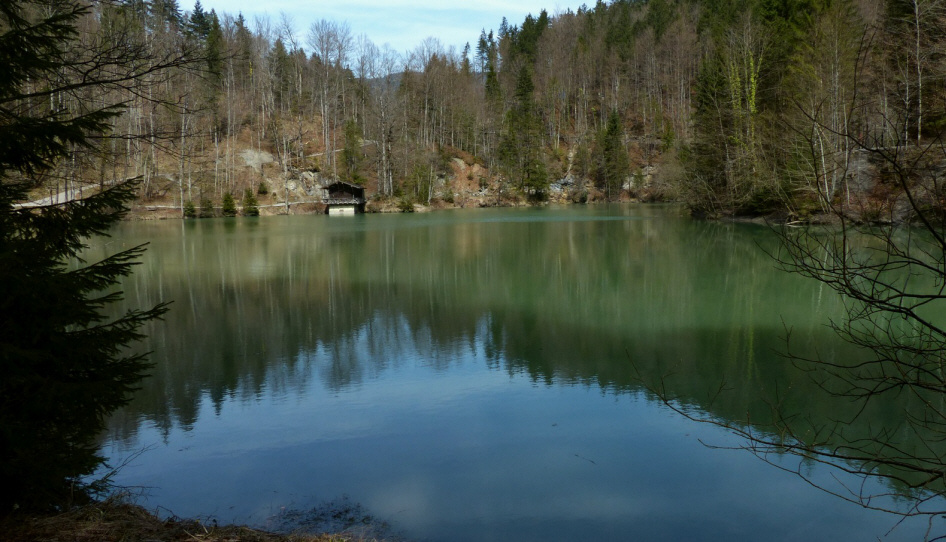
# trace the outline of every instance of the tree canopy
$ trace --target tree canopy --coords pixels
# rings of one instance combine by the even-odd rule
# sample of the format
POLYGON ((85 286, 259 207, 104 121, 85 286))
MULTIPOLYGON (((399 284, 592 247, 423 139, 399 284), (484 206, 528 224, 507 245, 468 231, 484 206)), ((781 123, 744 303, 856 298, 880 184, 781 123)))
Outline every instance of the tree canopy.
POLYGON ((166 312, 166 305, 130 310, 118 318, 109 317, 109 307, 122 298, 113 286, 130 273, 145 246, 135 247, 89 265, 80 258, 87 238, 107 235, 108 228, 128 211, 124 205, 136 196, 136 179, 112 183, 95 195, 58 204, 22 205, 30 190, 51 174, 62 159, 76 152, 92 153, 121 111, 119 104, 98 102, 98 106, 82 101, 79 109, 64 107, 63 95, 80 96, 83 91, 103 92, 111 86, 122 85, 156 68, 143 62, 143 50, 131 44, 94 51, 76 51, 77 22, 91 7, 77 2, 0 0, 0 111, 0 374, 0 477, 4 488, 0 495, 0 515, 19 509, 43 509, 57 506, 101 488, 83 480, 101 464, 95 441, 107 415, 126 402, 149 366, 144 354, 127 348, 142 336, 140 326, 166 312))

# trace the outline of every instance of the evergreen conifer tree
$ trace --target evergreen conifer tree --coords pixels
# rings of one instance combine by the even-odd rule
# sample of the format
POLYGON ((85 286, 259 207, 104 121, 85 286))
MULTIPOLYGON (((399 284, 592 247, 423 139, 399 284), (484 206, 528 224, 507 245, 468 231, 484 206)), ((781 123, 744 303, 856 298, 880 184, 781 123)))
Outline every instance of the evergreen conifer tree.
POLYGON ((244 216, 259 216, 259 211, 258 202, 251 188, 247 188, 244 193, 243 204, 243 212, 244 216))
POLYGON ((232 217, 236 216, 237 212, 236 208, 235 201, 232 194, 229 191, 224 194, 222 202, 222 215, 225 217, 232 217))
POLYGON ((208 13, 203 10, 200 0, 197 0, 195 4, 194 9, 191 13, 188 26, 190 31, 196 35, 199 39, 206 39, 211 31, 212 21, 208 13))
POLYGON ((212 9, 206 17, 208 24, 208 32, 203 42, 203 54, 205 58, 207 70, 204 85, 205 98, 213 112, 215 110, 223 84, 223 73, 225 40, 218 16, 212 9))
POLYGON ((534 88, 531 71, 527 65, 520 69, 515 93, 516 105, 506 114, 506 129, 499 147, 500 160, 507 175, 516 182, 519 189, 535 199, 541 199, 545 197, 549 182, 549 178, 544 161, 541 128, 541 124, 533 94, 534 88))
POLYGON ((365 180, 360 172, 363 153, 361 149, 361 134, 357 123, 353 120, 349 120, 345 125, 345 144, 342 150, 342 156, 343 178, 350 182, 358 184, 364 183, 365 180))
POLYGON ((200 207, 199 218, 213 218, 215 214, 213 203, 209 198, 203 197, 200 202, 200 207))
POLYGON ((621 189, 624 181, 628 175, 630 169, 628 156, 623 143, 623 133, 619 116, 616 111, 611 111, 605 128, 599 134, 596 142, 594 159, 595 165, 595 176, 599 187, 604 189, 609 199, 617 195, 621 189))
MULTIPOLYGON (((30 189, 63 158, 80 149, 93 151, 95 137, 105 132, 121 109, 108 106, 79 113, 51 106, 49 98, 69 84, 72 89, 102 86, 110 75, 85 74, 87 78, 69 82, 62 78, 77 66, 71 63, 70 48, 77 34, 76 25, 90 8, 76 2, 42 3, 18 0, 0 0, 0 125, 0 375, 0 516, 17 509, 46 509, 100 488, 83 484, 81 478, 92 473, 101 462, 95 442, 107 415, 125 403, 149 366, 144 354, 131 353, 124 348, 141 337, 140 326, 166 312, 164 304, 145 310, 132 310, 117 318, 108 318, 107 308, 122 297, 120 292, 108 290, 131 272, 145 246, 135 247, 89 265, 80 258, 87 238, 102 235, 128 211, 124 205, 135 197, 136 180, 117 183, 95 195, 55 205, 23 206, 30 189)), ((98 61, 125 67, 119 57, 101 56, 98 61)), ((132 79, 136 68, 128 67, 132 79)))
POLYGON ((486 72, 486 67, 489 57, 489 45, 485 28, 482 31, 477 43, 475 58, 477 65, 477 72, 482 73, 486 72))

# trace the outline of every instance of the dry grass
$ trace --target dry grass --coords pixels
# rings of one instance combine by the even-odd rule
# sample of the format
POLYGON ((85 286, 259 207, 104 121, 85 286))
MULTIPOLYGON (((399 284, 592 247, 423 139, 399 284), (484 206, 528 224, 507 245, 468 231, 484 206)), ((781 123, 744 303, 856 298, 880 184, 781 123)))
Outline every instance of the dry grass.
POLYGON ((198 521, 175 518, 163 520, 139 506, 125 502, 120 499, 110 499, 52 516, 16 516, 0 521, 0 542, 225 542, 347 542, 361 539, 337 535, 285 535, 270 533, 242 526, 226 526, 206 525, 198 521))

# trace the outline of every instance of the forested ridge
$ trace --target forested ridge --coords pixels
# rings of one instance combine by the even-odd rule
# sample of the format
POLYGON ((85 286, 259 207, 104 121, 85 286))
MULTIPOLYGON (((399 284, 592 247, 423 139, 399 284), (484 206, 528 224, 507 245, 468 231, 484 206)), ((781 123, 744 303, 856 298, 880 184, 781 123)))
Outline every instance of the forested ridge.
POLYGON ((154 51, 185 51, 201 61, 142 77, 121 89, 59 92, 47 106, 78 111, 104 103, 123 102, 125 111, 95 149, 78 148, 47 177, 43 193, 75 192, 78 185, 142 176, 139 201, 178 210, 178 214, 214 214, 226 197, 257 196, 264 206, 314 200, 320 184, 335 179, 366 185, 376 207, 410 208, 413 203, 466 206, 553 200, 679 199, 697 214, 711 216, 780 214, 789 219, 805 219, 840 203, 862 218, 895 218, 899 191, 864 151, 888 148, 905 156, 937 140, 943 128, 946 14, 942 0, 618 0, 551 15, 544 11, 517 24, 503 20, 497 29, 483 29, 479 40, 458 51, 428 37, 409 52, 397 52, 354 34, 344 22, 323 20, 300 32, 289 17, 247 20, 241 15, 181 7, 173 0, 96 1, 82 23, 78 51, 91 59, 120 43, 135 43, 154 51))

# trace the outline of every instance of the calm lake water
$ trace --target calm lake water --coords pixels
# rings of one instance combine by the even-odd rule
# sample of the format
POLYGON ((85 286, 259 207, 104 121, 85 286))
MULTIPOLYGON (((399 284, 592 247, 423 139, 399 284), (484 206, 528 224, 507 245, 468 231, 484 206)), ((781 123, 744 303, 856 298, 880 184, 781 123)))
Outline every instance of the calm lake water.
MULTIPOLYGON (((907 522, 890 532, 898 519, 842 502, 744 452, 705 446, 739 446, 743 441, 714 426, 690 421, 662 404, 639 381, 665 381, 681 407, 699 416, 737 421, 767 410, 765 401, 778 388, 787 408, 803 411, 816 421, 843 415, 848 406, 834 404, 783 360, 785 327, 792 327, 792 344, 831 356, 852 355, 824 325, 842 312, 836 294, 814 282, 778 271, 763 250, 777 250, 776 238, 763 226, 692 222, 677 207, 614 205, 560 208, 463 210, 412 215, 310 216, 122 224, 109 239, 97 240, 86 254, 90 260, 150 240, 143 264, 126 280, 124 310, 174 300, 166 320, 149 326, 146 344, 156 365, 131 405, 114 416, 101 443, 112 464, 132 458, 114 479, 119 485, 147 488, 139 502, 162 513, 279 528, 310 527, 327 509, 351 507, 356 520, 369 513, 373 520, 357 527, 416 540, 846 540, 922 538, 926 522, 907 522), (723 381, 729 391, 712 399, 723 381)), ((830 485, 832 473, 789 456, 771 460, 830 485)), ((869 413, 873 424, 897 424, 894 408, 869 413)))

